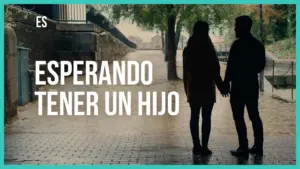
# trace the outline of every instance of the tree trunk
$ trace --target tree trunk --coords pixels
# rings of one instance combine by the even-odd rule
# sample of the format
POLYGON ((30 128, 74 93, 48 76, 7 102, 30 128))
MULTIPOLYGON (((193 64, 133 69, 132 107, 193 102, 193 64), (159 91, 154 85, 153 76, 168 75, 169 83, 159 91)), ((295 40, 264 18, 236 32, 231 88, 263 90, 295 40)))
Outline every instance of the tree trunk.
POLYGON ((177 46, 175 47, 178 47, 178 45, 180 38, 182 28, 182 24, 179 22, 178 21, 176 28, 175 38, 177 46))
POLYGON ((175 53, 177 48, 176 49, 175 34, 175 27, 176 17, 172 14, 168 16, 168 48, 167 52, 168 60, 168 80, 176 80, 178 79, 177 75, 176 64, 176 57, 175 53))
MULTIPOLYGON (((263 16, 262 12, 263 8, 262 9, 262 4, 259 4, 259 8, 260 22, 260 36, 261 42, 264 46, 263 30, 263 16)), ((264 72, 263 70, 260 74, 260 91, 263 92, 264 92, 264 72)))
POLYGON ((176 27, 175 38, 175 57, 177 57, 177 51, 180 38, 182 28, 182 24, 179 22, 178 22, 176 27))
POLYGON ((165 62, 168 62, 168 31, 166 31, 165 34, 165 41, 164 42, 165 46, 164 44, 165 50, 164 48, 165 52, 165 62))
POLYGON ((162 50, 165 55, 165 46, 164 48, 165 43, 164 40, 165 42, 164 35, 164 31, 161 31, 161 39, 162 43, 161 41, 162 45, 162 50))

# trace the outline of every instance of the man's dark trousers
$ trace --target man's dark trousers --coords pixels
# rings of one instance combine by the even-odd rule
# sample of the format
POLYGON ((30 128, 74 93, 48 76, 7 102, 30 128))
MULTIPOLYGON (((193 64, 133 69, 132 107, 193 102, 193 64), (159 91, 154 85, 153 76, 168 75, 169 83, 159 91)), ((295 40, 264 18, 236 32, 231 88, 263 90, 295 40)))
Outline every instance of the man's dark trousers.
POLYGON ((260 147, 258 148, 263 148, 263 126, 262 121, 259 114, 258 105, 258 98, 244 99, 231 97, 230 100, 232 110, 237 132, 238 133, 238 137, 240 148, 244 150, 248 150, 247 130, 244 118, 244 110, 246 106, 248 113, 250 121, 251 120, 255 139, 254 142, 255 146, 260 147))

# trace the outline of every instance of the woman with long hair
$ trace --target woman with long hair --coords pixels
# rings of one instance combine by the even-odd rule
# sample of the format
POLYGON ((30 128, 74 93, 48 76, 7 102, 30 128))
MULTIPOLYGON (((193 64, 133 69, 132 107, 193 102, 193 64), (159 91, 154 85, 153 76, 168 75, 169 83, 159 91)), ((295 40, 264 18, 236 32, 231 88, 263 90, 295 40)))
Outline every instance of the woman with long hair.
POLYGON ((183 64, 184 86, 187 97, 187 100, 189 103, 191 111, 190 126, 190 131, 192 136, 193 142, 193 155, 202 155, 206 156, 212 154, 212 151, 208 148, 208 144, 211 130, 211 116, 214 104, 216 101, 216 84, 222 95, 226 95, 223 91, 223 83, 222 79, 220 75, 220 65, 212 42, 209 36, 209 25, 205 22, 199 21, 195 23, 192 36, 188 39, 187 45, 183 52, 183 64), (199 122, 200 110, 202 110, 202 145, 199 137, 199 122))

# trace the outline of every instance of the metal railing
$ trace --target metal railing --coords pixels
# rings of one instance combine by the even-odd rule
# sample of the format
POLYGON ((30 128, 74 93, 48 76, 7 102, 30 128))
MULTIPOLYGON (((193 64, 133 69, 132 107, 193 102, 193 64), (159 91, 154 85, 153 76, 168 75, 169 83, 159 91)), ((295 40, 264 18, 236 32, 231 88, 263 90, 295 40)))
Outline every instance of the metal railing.
POLYGON ((230 46, 228 44, 222 43, 216 43, 218 44, 214 44, 214 45, 216 52, 217 55, 219 59, 219 61, 223 62, 227 62, 229 54, 230 46))
POLYGON ((265 70, 265 76, 268 81, 271 85, 271 93, 282 98, 290 100, 296 100, 296 63, 295 61, 283 60, 267 60, 267 62, 265 70))

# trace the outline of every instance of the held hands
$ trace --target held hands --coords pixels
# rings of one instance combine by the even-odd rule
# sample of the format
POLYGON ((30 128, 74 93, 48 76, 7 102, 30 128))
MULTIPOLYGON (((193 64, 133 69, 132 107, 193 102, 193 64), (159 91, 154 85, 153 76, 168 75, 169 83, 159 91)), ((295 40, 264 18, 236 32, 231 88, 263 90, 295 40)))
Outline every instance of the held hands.
POLYGON ((230 93, 230 85, 227 83, 223 82, 222 85, 221 91, 220 91, 222 96, 224 97, 228 97, 230 93))

